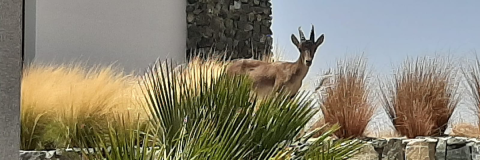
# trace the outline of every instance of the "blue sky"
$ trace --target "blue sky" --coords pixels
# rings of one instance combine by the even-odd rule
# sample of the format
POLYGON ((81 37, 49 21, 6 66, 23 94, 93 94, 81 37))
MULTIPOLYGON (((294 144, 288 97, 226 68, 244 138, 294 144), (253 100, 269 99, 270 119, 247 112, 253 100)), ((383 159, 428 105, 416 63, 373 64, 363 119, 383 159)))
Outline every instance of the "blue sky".
POLYGON ((429 0, 415 1, 411 0, 393 1, 367 0, 358 1, 332 0, 277 0, 273 2, 273 22, 272 27, 273 31, 274 45, 279 46, 283 56, 282 60, 293 61, 298 57, 298 52, 290 41, 290 36, 293 32, 298 37, 298 29, 300 25, 305 32, 309 32, 313 23, 318 38, 321 32, 325 34, 325 41, 317 53, 310 71, 307 77, 307 81, 314 80, 316 75, 329 67, 333 67, 338 59, 342 59, 346 56, 364 54, 368 61, 368 65, 378 74, 390 74, 394 66, 398 66, 408 56, 443 54, 449 54, 455 58, 474 58, 474 51, 480 49, 480 1, 476 0, 449 1, 445 0, 429 0))

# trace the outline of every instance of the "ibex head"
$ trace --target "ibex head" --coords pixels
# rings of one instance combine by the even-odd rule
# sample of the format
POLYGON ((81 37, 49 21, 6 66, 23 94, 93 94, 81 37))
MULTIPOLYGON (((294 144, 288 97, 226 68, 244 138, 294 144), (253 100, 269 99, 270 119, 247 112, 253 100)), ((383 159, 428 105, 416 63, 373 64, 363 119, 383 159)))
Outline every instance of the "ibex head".
POLYGON ((315 38, 314 27, 312 24, 312 27, 309 40, 306 40, 304 35, 300 27, 299 26, 300 41, 301 39, 300 43, 294 34, 291 35, 291 39, 293 43, 298 49, 299 50, 301 55, 300 56, 303 64, 307 65, 305 66, 310 66, 314 57, 316 51, 318 47, 322 44, 324 40, 324 35, 322 34, 315 42, 315 38))

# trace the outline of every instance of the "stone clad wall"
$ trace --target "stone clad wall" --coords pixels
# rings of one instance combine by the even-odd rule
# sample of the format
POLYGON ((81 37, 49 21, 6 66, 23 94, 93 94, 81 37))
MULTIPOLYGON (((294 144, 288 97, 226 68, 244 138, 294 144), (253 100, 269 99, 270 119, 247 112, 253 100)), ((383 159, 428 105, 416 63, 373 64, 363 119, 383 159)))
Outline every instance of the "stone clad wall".
POLYGON ((388 139, 390 140, 382 139, 376 139, 369 141, 367 145, 360 151, 360 153, 351 159, 363 160, 389 160, 393 159, 402 160, 470 160, 480 160, 480 141, 476 139, 471 139, 460 137, 421 137, 416 139, 388 139))
MULTIPOLYGON (((360 151, 356 156, 349 160, 480 160, 480 140, 461 137, 420 137, 416 139, 404 139, 400 138, 384 139, 376 139, 368 140, 366 145, 360 151)), ((47 159, 81 159, 80 149, 74 148, 73 149, 61 150, 61 149, 49 151, 20 151, 20 156, 22 160, 47 159)), ((310 144, 304 144, 296 147, 309 147, 310 144)))
POLYGON ((188 30, 187 41, 187 57, 191 56, 192 51, 208 52, 211 48, 217 51, 223 51, 227 50, 227 56, 231 56, 233 59, 238 58, 248 58, 271 50, 272 38, 271 21, 272 9, 270 0, 187 0, 187 5, 186 9, 187 15, 188 30))

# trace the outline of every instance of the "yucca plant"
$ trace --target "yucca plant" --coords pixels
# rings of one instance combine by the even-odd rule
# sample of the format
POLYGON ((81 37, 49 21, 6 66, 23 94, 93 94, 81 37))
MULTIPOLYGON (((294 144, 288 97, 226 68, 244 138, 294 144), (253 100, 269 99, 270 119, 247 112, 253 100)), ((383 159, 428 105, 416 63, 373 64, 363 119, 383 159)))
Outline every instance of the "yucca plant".
POLYGON ((22 85, 22 97, 21 120, 22 124, 21 135, 21 149, 26 150, 37 150, 52 149, 70 147, 76 147, 75 141, 80 137, 75 133, 80 131, 86 133, 93 133, 92 129, 107 129, 106 119, 119 114, 123 114, 127 111, 132 112, 143 111, 138 106, 131 81, 131 77, 115 70, 114 66, 102 67, 98 66, 91 69, 87 69, 80 63, 76 64, 64 64, 58 65, 36 64, 29 65, 23 72, 22 85))
POLYGON ((341 129, 341 126, 338 124, 334 124, 329 128, 325 125, 315 130, 306 136, 312 135, 316 132, 323 130, 326 130, 318 138, 314 139, 311 146, 307 150, 296 153, 304 159, 317 160, 327 160, 348 159, 356 155, 360 149, 364 146, 365 143, 359 140, 355 139, 356 140, 338 139, 337 140, 330 138, 334 133, 341 129))
MULTIPOLYGON (((224 73, 224 64, 213 60, 192 62, 175 70, 171 63, 157 63, 149 68, 142 80, 141 84, 146 101, 148 114, 150 120, 148 132, 141 136, 126 136, 127 134, 117 134, 123 130, 110 129, 108 134, 116 136, 98 136, 101 141, 96 141, 98 149, 102 154, 90 154, 95 158, 102 158, 113 159, 119 157, 115 155, 127 155, 133 159, 250 159, 269 159, 278 157, 279 153, 286 150, 290 144, 294 141, 307 122, 313 115, 310 100, 306 99, 306 95, 302 93, 293 99, 284 94, 280 93, 262 101, 257 101, 252 90, 252 84, 248 77, 242 76, 229 76, 224 73), (108 145, 112 148, 131 148, 129 149, 117 150, 109 149, 108 145), (153 151, 147 151, 140 148, 157 148, 153 151), (134 158, 130 152, 136 152, 134 158), (108 142, 123 142, 121 143, 106 143, 108 142), (212 73, 212 69, 219 71, 212 73), (137 155, 147 155, 142 157, 137 155)), ((332 153, 319 150, 314 150, 328 155, 332 153)), ((343 151, 355 151, 355 148, 347 148, 343 151)))
POLYGON ((448 61, 442 61, 437 58, 419 57, 415 60, 411 59, 406 60, 402 67, 396 72, 393 82, 386 87, 386 91, 382 91, 385 108, 397 130, 400 134, 409 138, 414 138, 417 136, 438 136, 442 135, 446 128, 449 120, 455 108, 458 103, 457 84, 454 65, 448 61))
POLYGON ((145 92, 151 106, 152 120, 153 125, 158 127, 160 131, 166 137, 161 141, 169 149, 176 148, 175 141, 184 128, 186 133, 193 133, 197 129, 192 126, 202 120, 207 119, 217 128, 226 128, 211 134, 220 141, 236 139, 236 143, 225 143, 226 146, 218 146, 217 154, 204 156, 232 159, 240 158, 255 157, 268 153, 283 141, 289 142, 296 136, 312 115, 309 106, 310 102, 304 99, 296 100, 290 100, 282 95, 257 103, 251 92, 251 83, 245 76, 231 77, 219 70, 220 75, 214 80, 214 73, 208 72, 205 67, 197 70, 182 70, 195 73, 183 74, 179 72, 171 72, 171 66, 156 64, 146 76, 145 92), (192 79, 196 79, 194 87, 186 82, 192 79), (234 139, 232 134, 241 136, 234 139), (259 108, 255 112, 254 108, 259 108))
POLYGON ((156 136, 155 132, 151 130, 151 127, 147 125, 137 116, 136 118, 132 117, 126 117, 130 115, 119 115, 108 120, 107 126, 104 126, 109 129, 107 131, 101 130, 93 130, 93 133, 86 132, 84 130, 80 130, 76 133, 80 138, 76 139, 76 142, 81 150, 82 157, 90 159, 139 160, 154 159, 157 151, 162 150, 161 146, 156 146, 155 138, 151 136, 156 136), (135 118, 135 126, 132 126, 131 120, 135 118), (94 138, 91 137, 92 133, 94 138))

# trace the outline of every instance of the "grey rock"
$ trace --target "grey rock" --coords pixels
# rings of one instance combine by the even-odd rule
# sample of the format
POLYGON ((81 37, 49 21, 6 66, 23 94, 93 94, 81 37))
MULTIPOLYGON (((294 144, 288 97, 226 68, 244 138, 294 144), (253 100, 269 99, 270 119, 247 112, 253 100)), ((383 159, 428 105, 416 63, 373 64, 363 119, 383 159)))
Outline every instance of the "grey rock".
POLYGON ((260 3, 260 1, 258 0, 253 0, 253 1, 255 5, 259 5, 260 3))
POLYGON ((235 1, 234 2, 233 9, 240 9, 242 5, 241 6, 241 2, 235 1))
POLYGON ((238 22, 239 21, 246 23, 248 20, 248 16, 239 16, 238 22))
POLYGON ((452 138, 448 138, 447 141, 447 145, 466 145, 466 144, 468 140, 467 138, 459 137, 450 137, 452 138))
POLYGON ((232 47, 233 46, 234 47, 238 46, 239 42, 238 40, 234 40, 233 43, 232 47))
POLYGON ((31 160, 44 159, 48 159, 46 158, 50 159, 52 157, 47 157, 47 152, 43 151, 21 151, 20 154, 20 159, 25 160, 31 160))
POLYGON ((230 13, 229 14, 229 10, 228 6, 222 6, 220 10, 219 15, 220 16, 223 18, 227 18, 228 17, 230 13))
POLYGON ((203 12, 204 11, 200 9, 196 9, 192 12, 197 15, 203 12))
POLYGON ((192 49, 192 48, 196 48, 198 43, 201 39, 200 37, 196 38, 189 38, 187 41, 187 48, 192 49))
POLYGON ((231 30, 226 30, 225 34, 226 36, 234 38, 235 35, 237 31, 234 29, 229 29, 231 30))
POLYGON ((206 10, 214 10, 215 8, 215 4, 209 3, 206 5, 206 10))
POLYGON ((225 19, 224 22, 226 24, 224 24, 226 28, 231 29, 233 28, 234 24, 232 19, 225 19))
POLYGON ((271 21, 267 20, 263 20, 262 22, 262 26, 263 25, 267 27, 270 27, 271 25, 271 21))
POLYGON ((261 33, 261 23, 257 22, 256 23, 255 21, 253 30, 258 33, 261 33))
POLYGON ((228 16, 227 17, 235 21, 241 20, 240 19, 242 16, 239 14, 228 14, 228 16))
POLYGON ((244 15, 252 12, 252 7, 248 4, 242 4, 241 6, 241 10, 244 15))
POLYGON ((58 150, 44 151, 20 151, 20 159, 25 160, 81 160, 81 156, 73 151, 67 152, 57 149, 58 150))
POLYGON ((199 27, 195 25, 190 25, 192 26, 187 27, 188 32, 187 33, 188 37, 191 38, 198 38, 202 36, 201 32, 200 27, 199 27))
POLYGON ((239 32, 238 30, 235 36, 236 39, 241 40, 246 40, 251 37, 251 32, 247 32, 247 31, 240 30, 239 32))
POLYGON ((260 39, 260 42, 263 42, 261 43, 266 42, 267 36, 263 35, 262 35, 260 39))
POLYGON ((222 10, 222 3, 217 3, 215 6, 215 10, 219 10, 218 11, 222 10))
POLYGON ((195 17, 196 25, 200 26, 204 26, 209 25, 211 20, 211 16, 206 14, 202 14, 198 15, 195 17))
POLYGON ((375 139, 371 140, 371 141, 374 148, 382 148, 387 145, 388 141, 385 139, 375 139))
POLYGON ((250 24, 246 24, 244 29, 245 31, 249 31, 253 30, 254 27, 250 24))
POLYGON ((435 156, 436 160, 445 160, 446 158, 447 141, 445 138, 439 138, 437 143, 436 145, 436 149, 435 156))
POLYGON ((216 49, 218 50, 222 50, 226 49, 226 47, 227 43, 223 41, 218 41, 220 42, 216 42, 215 45, 216 49))
POLYGON ((263 13, 267 15, 273 14, 272 13, 272 8, 265 8, 267 9, 263 9, 263 13))
POLYGON ((263 13, 264 12, 264 8, 260 7, 252 7, 253 12, 258 13, 256 14, 263 13))
POLYGON ((261 37, 260 33, 253 31, 252 34, 251 40, 254 42, 259 42, 261 37))
POLYGON ((238 21, 237 22, 237 27, 236 28, 240 29, 244 29, 245 27, 248 23, 246 20, 240 20, 238 21))
POLYGON ((250 22, 255 20, 256 16, 254 13, 249 13, 248 16, 248 21, 250 21, 250 22))
POLYGON ((399 160, 403 160, 405 156, 404 150, 404 146, 402 143, 402 139, 398 139, 394 138, 396 139, 390 139, 386 145, 385 146, 382 153, 382 160, 392 160, 394 159, 399 160))
POLYGON ((472 160, 480 160, 480 143, 478 142, 471 142, 471 152, 472 160))
POLYGON ((189 23, 193 23, 195 19, 195 17, 193 13, 188 13, 187 16, 187 22, 189 23))
POLYGON ((204 48, 205 47, 211 47, 213 44, 213 39, 209 38, 202 38, 198 43, 197 45, 200 47, 204 48))
POLYGON ((261 33, 264 34, 269 35, 273 34, 270 28, 270 27, 265 26, 261 26, 261 33))
POLYGON ((446 159, 449 160, 469 160, 472 158, 470 150, 471 150, 471 146, 468 146, 466 142, 466 139, 463 139, 455 137, 447 140, 446 155, 446 159))
POLYGON ((381 157, 385 146, 387 145, 388 141, 385 139, 375 139, 371 141, 372 145, 377 153, 378 153, 379 157, 381 157))
POLYGON ((256 16, 256 20, 259 21, 261 21, 263 19, 262 15, 258 14, 256 16))
POLYGON ((219 31, 221 32, 226 29, 225 24, 223 19, 219 17, 215 17, 217 18, 214 18, 211 24, 210 25, 210 26, 213 30, 218 32, 219 31))
POLYGON ((188 4, 186 8, 186 12, 189 13, 194 11, 195 9, 195 5, 189 4, 188 4))

